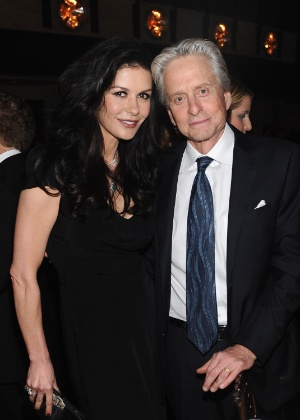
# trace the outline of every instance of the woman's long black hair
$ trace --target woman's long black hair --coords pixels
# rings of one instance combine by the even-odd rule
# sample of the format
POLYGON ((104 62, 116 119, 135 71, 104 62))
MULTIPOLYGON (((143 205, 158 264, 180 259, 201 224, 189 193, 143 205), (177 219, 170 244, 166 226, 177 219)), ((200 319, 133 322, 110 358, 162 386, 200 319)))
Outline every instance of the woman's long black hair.
POLYGON ((128 141, 120 141, 118 147, 119 163, 115 173, 111 173, 103 159, 104 143, 97 117, 99 109, 103 102, 104 94, 112 84, 119 69, 125 66, 139 66, 150 71, 151 61, 151 53, 138 41, 131 39, 112 38, 97 44, 82 57, 68 67, 58 80, 62 99, 54 109, 48 126, 46 147, 35 164, 36 178, 39 185, 47 192, 45 186, 57 189, 67 200, 69 209, 75 217, 80 218, 86 214, 89 209, 109 204, 113 210, 114 204, 109 187, 108 176, 116 182, 124 197, 124 212, 139 215, 146 214, 151 210, 155 186, 157 181, 156 154, 160 139, 159 112, 154 83, 149 117, 145 120, 132 140, 128 141))

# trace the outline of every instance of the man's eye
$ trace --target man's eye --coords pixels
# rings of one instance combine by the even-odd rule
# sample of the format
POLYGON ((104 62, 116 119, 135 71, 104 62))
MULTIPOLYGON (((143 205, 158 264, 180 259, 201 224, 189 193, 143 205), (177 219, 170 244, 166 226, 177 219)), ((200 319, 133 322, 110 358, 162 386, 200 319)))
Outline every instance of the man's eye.
POLYGON ((197 92, 197 95, 203 97, 203 96, 207 96, 209 94, 209 90, 206 88, 199 88, 197 92))
POLYGON ((184 97, 182 96, 176 96, 174 99, 174 103, 177 104, 179 104, 183 102, 184 101, 184 97))

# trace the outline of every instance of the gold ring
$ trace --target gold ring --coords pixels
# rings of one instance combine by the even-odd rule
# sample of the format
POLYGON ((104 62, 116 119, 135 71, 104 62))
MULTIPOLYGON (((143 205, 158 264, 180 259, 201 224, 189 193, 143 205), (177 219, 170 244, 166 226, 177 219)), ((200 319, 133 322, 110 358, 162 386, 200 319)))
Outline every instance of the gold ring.
POLYGON ((230 372, 230 369, 226 368, 222 369, 230 374, 231 370, 230 372))

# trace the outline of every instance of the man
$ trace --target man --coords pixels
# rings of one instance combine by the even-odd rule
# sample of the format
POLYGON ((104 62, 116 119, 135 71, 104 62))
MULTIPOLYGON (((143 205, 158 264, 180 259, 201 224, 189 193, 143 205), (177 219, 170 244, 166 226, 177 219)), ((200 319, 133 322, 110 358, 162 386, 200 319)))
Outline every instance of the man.
POLYGON ((230 82, 225 62, 217 46, 211 41, 200 39, 187 39, 164 49, 153 61, 152 72, 155 83, 173 124, 187 140, 163 153, 161 164, 162 180, 158 191, 156 212, 157 234, 155 248, 159 343, 167 396, 177 420, 232 420, 238 418, 238 411, 233 402, 234 381, 241 372, 246 371, 256 398, 257 418, 272 420, 282 419, 284 403, 299 391, 300 358, 299 335, 294 314, 300 304, 300 157, 297 145, 282 140, 248 137, 226 122, 226 112, 231 105, 230 82), (201 170, 201 159, 205 164, 201 170))
POLYGON ((18 201, 25 169, 25 162, 24 153, 29 147, 35 134, 35 123, 33 113, 27 102, 23 98, 0 89, 0 406, 1 420, 24 420, 30 417, 26 413, 27 407, 23 403, 25 396, 24 388, 28 366, 28 357, 16 317, 11 281, 9 273, 12 260, 13 242, 15 220, 18 201))

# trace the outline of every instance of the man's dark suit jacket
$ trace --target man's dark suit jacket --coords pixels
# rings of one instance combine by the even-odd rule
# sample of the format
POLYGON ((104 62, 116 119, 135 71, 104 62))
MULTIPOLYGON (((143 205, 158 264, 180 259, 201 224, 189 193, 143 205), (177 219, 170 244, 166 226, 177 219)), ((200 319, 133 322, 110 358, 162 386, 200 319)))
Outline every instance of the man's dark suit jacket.
POLYGON ((0 384, 22 381, 24 384, 27 372, 28 358, 22 336, 19 328, 15 311, 11 282, 9 272, 12 260, 14 230, 16 214, 19 196, 22 185, 25 164, 23 154, 18 154, 5 159, 0 165, 0 384))
MULTIPOLYGON (((249 137, 233 128, 235 135, 231 189, 229 208, 227 242, 227 276, 229 345, 238 343, 250 349, 257 357, 254 367, 249 371, 249 379, 260 405, 267 410, 275 409, 297 393, 300 388, 300 333, 293 314, 300 305, 300 159, 298 146, 285 140, 249 137), (267 205, 254 209, 263 199, 267 205)), ((162 368, 165 364, 165 338, 167 330, 170 301, 171 257, 172 225, 178 175, 186 141, 163 153, 160 163, 162 178, 157 197, 156 209, 155 272, 156 272, 159 344, 162 368)))

